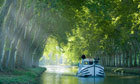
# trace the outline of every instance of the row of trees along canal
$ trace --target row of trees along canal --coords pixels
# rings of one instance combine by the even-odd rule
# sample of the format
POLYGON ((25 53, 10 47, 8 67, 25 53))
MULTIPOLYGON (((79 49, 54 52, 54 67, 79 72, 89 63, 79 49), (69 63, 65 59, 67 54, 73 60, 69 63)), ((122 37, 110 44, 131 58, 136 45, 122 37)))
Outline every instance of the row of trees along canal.
MULTIPOLYGON (((80 56, 83 54, 93 58, 96 57, 100 57, 101 63, 105 66, 120 66, 125 67, 123 66, 129 67, 140 66, 140 37, 139 39, 140 33, 140 4, 139 0, 1 0, 0 3, 1 8, 0 9, 0 69, 2 70, 6 68, 12 69, 20 67, 23 68, 37 66, 40 58, 43 54, 45 48, 47 55, 56 48, 51 48, 49 49, 48 45, 51 44, 51 39, 55 40, 55 41, 59 47, 59 51, 53 52, 54 54, 59 52, 60 55, 64 55, 70 63, 74 63, 78 61, 80 56)), ((54 45, 51 46, 54 47, 54 45)))

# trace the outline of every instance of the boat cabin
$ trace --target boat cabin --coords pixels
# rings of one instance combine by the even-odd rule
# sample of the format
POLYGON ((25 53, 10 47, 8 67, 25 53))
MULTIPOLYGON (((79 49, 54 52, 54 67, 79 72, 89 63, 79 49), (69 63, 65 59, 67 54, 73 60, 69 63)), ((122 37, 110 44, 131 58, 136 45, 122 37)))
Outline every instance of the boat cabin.
POLYGON ((79 61, 79 67, 86 66, 87 65, 91 65, 98 64, 98 61, 100 60, 92 59, 82 59, 80 63, 79 61))
POLYGON ((92 59, 85 59, 81 62, 83 62, 83 65, 93 65, 94 64, 94 60, 92 59))

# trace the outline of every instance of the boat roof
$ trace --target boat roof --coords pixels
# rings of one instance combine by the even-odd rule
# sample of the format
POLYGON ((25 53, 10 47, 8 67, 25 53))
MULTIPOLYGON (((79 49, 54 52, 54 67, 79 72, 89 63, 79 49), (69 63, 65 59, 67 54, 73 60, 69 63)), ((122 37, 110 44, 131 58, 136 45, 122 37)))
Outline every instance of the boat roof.
POLYGON ((83 60, 85 61, 94 61, 94 59, 88 58, 86 59, 83 60))

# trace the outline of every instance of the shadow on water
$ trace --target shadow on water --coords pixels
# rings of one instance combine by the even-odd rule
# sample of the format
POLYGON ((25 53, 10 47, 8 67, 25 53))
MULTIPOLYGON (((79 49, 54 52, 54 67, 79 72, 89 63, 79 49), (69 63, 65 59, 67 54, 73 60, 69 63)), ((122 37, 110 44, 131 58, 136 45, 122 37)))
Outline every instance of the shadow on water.
POLYGON ((41 77, 40 84, 140 84, 140 76, 124 75, 120 75, 108 73, 106 73, 106 77, 105 78, 101 78, 97 77, 96 78, 90 77, 77 77, 76 74, 77 68, 73 67, 56 66, 55 66, 45 66, 47 67, 47 71, 43 73, 41 77))

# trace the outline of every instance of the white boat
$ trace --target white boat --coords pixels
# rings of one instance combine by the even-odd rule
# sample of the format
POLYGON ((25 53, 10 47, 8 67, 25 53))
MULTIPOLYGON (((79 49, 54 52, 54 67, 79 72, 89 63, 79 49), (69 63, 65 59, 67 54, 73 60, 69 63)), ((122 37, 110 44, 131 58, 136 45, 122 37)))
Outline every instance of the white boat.
POLYGON ((95 77, 104 77, 105 75, 104 71, 104 67, 99 64, 98 65, 98 60, 96 59, 97 60, 93 59, 82 59, 82 63, 80 64, 79 62, 79 68, 77 74, 77 76, 84 77, 90 76, 95 77))

